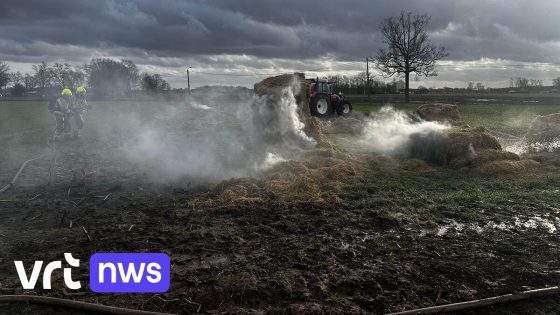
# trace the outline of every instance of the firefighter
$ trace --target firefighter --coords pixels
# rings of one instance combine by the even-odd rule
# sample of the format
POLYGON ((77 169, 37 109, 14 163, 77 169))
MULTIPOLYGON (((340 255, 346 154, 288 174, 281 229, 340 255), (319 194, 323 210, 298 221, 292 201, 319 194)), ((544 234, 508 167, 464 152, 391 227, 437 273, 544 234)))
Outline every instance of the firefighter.
POLYGON ((83 114, 89 107, 85 98, 86 94, 86 90, 82 85, 76 89, 75 98, 75 102, 71 106, 71 122, 73 125, 73 139, 80 139, 80 130, 84 127, 84 123, 83 114))
POLYGON ((54 140, 58 140, 62 138, 66 132, 68 132, 70 127, 68 123, 68 120, 70 116, 70 111, 69 111, 72 101, 71 99, 72 95, 71 89, 63 89, 61 94, 56 100, 54 108, 51 111, 54 115, 56 122, 56 128, 54 138, 54 140))

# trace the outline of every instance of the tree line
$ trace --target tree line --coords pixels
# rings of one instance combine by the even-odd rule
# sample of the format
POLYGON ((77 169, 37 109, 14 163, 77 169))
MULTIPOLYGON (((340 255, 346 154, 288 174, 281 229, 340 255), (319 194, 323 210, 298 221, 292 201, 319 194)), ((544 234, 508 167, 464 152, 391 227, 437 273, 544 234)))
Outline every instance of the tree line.
MULTIPOLYGON (((366 72, 360 72, 355 75, 337 75, 331 76, 327 79, 332 82, 333 92, 342 92, 346 94, 368 94, 368 81, 366 72)), ((385 94, 396 93, 405 88, 405 81, 393 79, 392 81, 386 82, 376 79, 370 75, 369 84, 370 92, 374 94, 385 94)))
POLYGON ((86 86, 93 89, 98 97, 103 98, 125 97, 130 96, 133 90, 140 89, 148 93, 158 93, 167 91, 171 89, 169 83, 159 74, 140 73, 139 68, 130 60, 117 60, 106 58, 94 58, 87 64, 80 66, 73 66, 66 63, 54 63, 50 64, 44 61, 39 64, 33 65, 31 73, 11 72, 9 65, 5 62, 0 62, 0 93, 4 93, 7 87, 11 86, 11 96, 22 96, 29 92, 35 92, 41 95, 51 95, 64 88, 75 89, 79 86, 86 86))

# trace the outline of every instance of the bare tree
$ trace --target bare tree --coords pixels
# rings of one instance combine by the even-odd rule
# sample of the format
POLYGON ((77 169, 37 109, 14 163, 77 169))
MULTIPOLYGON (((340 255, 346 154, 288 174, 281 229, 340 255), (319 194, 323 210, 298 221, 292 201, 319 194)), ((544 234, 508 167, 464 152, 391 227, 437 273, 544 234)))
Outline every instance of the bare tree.
POLYGON ((41 92, 44 92, 46 88, 50 87, 51 84, 51 80, 49 68, 48 64, 44 61, 42 63, 37 65, 33 65, 32 68, 34 72, 34 77, 36 84, 41 90, 41 92))
POLYGON ((24 77, 24 85, 27 91, 28 90, 35 88, 37 84, 37 82, 34 76, 30 74, 25 74, 24 77))
POLYGON ((560 77, 556 78, 554 78, 552 82, 553 87, 558 88, 560 88, 560 77))
POLYGON ((159 74, 155 74, 151 75, 147 73, 142 73, 141 86, 144 91, 148 93, 155 93, 164 92, 170 90, 170 85, 159 74))
POLYGON ((531 79, 530 82, 530 86, 535 87, 542 87, 543 85, 543 81, 539 79, 531 79))
POLYGON ((10 81, 12 84, 13 85, 20 84, 24 83, 23 82, 24 77, 22 73, 18 71, 19 72, 13 72, 8 74, 10 81))
POLYGON ((437 47, 432 44, 427 32, 425 29, 431 18, 426 15, 414 15, 402 11, 400 16, 387 18, 381 24, 381 31, 385 42, 388 46, 388 50, 380 49, 376 59, 377 67, 388 77, 398 74, 403 74, 405 77, 405 90, 406 102, 408 103, 410 99, 409 86, 411 73, 421 76, 429 77, 438 75, 435 70, 436 62, 448 55, 445 51, 445 47, 437 47))
POLYGON ((89 64, 84 67, 87 75, 88 86, 95 88, 96 92, 102 97, 112 97, 129 95, 132 88, 137 84, 138 78, 138 70, 136 66, 133 62, 125 60, 121 61, 105 58, 101 59, 97 58, 91 60, 89 64))
POLYGON ((510 86, 514 88, 525 89, 533 87, 542 87, 543 85, 543 81, 538 79, 531 79, 524 77, 515 77, 510 79, 510 86))
POLYGON ((0 62, 0 93, 2 89, 2 88, 6 86, 10 81, 10 77, 9 72, 10 68, 7 63, 4 62, 0 62))
POLYGON ((79 68, 73 67, 67 63, 63 64, 55 63, 49 67, 49 72, 52 80, 55 85, 60 88, 70 88, 74 89, 81 85, 85 84, 85 73, 79 68))

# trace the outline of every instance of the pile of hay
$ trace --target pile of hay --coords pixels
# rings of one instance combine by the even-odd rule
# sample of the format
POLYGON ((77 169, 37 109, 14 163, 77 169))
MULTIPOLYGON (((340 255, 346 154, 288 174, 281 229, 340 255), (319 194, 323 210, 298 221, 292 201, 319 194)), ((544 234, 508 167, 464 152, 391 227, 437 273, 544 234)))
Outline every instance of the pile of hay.
POLYGON ((304 152, 296 161, 290 161, 277 164, 268 172, 263 182, 267 192, 271 193, 276 199, 282 202, 294 202, 301 201, 317 203, 325 203, 336 204, 341 201, 337 194, 342 188, 345 183, 362 172, 364 165, 364 161, 348 154, 336 150, 328 149, 317 149, 304 152))
POLYGON ((524 159, 522 160, 501 160, 491 161, 478 166, 474 169, 477 173, 485 175, 500 176, 513 176, 525 174, 536 171, 540 168, 540 163, 533 160, 524 159))
POLYGON ((441 104, 428 104, 418 107, 414 113, 414 115, 425 121, 432 121, 454 125, 465 125, 461 117, 456 105, 446 104, 441 104))
POLYGON ((449 123, 453 126, 447 129, 442 133, 412 135, 412 143, 409 154, 410 157, 423 160, 434 164, 451 166, 457 168, 469 168, 479 173, 491 175, 508 175, 519 174, 534 171, 539 163, 532 160, 523 160, 515 153, 503 151, 499 141, 484 127, 471 127, 461 120, 461 116, 455 105, 441 104, 421 105, 414 114, 424 120, 449 123))
POLYGON ((480 127, 475 128, 467 127, 453 127, 446 130, 443 133, 435 132, 428 134, 416 134, 411 136, 412 140, 410 148, 409 156, 413 158, 421 159, 434 164, 443 165, 450 165, 456 167, 461 167, 469 165, 473 162, 479 151, 489 152, 491 150, 501 153, 501 146, 497 139, 491 135, 487 129, 480 127))
POLYGON ((305 125, 303 131, 309 136, 316 140, 319 147, 333 149, 334 145, 324 134, 321 125, 316 117, 312 116, 309 108, 310 92, 310 85, 305 79, 304 73, 295 73, 293 74, 286 74, 267 78, 254 85, 254 90, 257 95, 263 97, 267 97, 273 102, 269 102, 273 107, 275 97, 278 97, 283 89, 290 88, 294 94, 298 107, 297 113, 301 122, 305 125))
POLYGON ((344 183, 361 174, 367 164, 376 162, 365 159, 360 159, 336 150, 322 148, 306 151, 295 159, 279 163, 274 166, 260 179, 253 179, 245 178, 226 181, 216 186, 212 192, 195 200, 192 206, 194 208, 201 206, 209 208, 218 207, 235 207, 241 205, 252 205, 271 200, 286 204, 302 202, 320 205, 335 205, 342 202, 338 194, 343 187, 344 183))
MULTIPOLYGON (((544 145, 548 143, 552 143, 560 141, 560 113, 557 113, 544 116, 539 116, 534 120, 525 136, 525 140, 529 145, 533 144, 537 144, 544 145)), ((551 150, 549 151, 556 151, 560 150, 560 148, 553 146, 548 146, 551 150)), ((534 147, 535 149, 538 145, 534 147)))

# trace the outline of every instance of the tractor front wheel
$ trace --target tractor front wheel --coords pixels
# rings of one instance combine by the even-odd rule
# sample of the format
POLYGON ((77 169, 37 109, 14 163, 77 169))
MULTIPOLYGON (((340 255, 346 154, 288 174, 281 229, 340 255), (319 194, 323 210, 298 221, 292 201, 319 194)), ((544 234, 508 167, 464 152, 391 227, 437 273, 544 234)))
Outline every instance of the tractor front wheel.
POLYGON ((337 111, 338 115, 343 116, 347 116, 351 114, 352 110, 352 106, 350 102, 348 101, 344 101, 337 109, 337 111))
POLYGON ((329 95, 323 94, 317 94, 316 96, 312 98, 309 105, 310 105, 310 110, 313 116, 324 117, 331 116, 333 113, 333 108, 328 96, 329 95))

